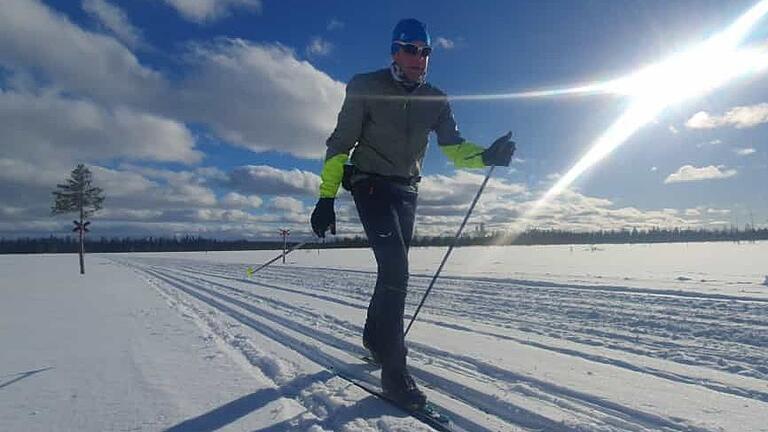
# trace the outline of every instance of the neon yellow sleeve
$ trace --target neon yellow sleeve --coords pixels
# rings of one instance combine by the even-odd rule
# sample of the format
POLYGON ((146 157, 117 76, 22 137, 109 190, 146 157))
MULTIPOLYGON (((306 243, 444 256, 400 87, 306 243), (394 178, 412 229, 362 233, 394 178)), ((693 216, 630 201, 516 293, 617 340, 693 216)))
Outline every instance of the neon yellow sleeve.
POLYGON ((342 180, 344 168, 344 165, 349 157, 347 154, 338 154, 325 160, 321 173, 321 182, 319 190, 319 198, 335 198, 342 180))
POLYGON ((454 164, 455 168, 483 168, 485 165, 482 160, 481 154, 486 149, 468 141, 465 141, 459 144, 447 145, 441 145, 439 146, 442 151, 454 164))

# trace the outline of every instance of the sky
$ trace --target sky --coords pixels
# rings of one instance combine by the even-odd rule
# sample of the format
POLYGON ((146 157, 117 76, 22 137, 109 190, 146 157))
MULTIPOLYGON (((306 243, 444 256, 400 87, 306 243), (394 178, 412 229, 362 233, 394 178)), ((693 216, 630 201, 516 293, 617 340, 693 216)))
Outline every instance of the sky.
MULTIPOLYGON (((92 218, 91 236, 197 236, 232 239, 274 239, 281 227, 291 229, 293 239, 309 239, 309 216, 316 200, 325 146, 351 76, 389 66, 391 30, 399 19, 412 17, 425 21, 434 40, 427 80, 451 95, 455 117, 465 138, 484 146, 510 130, 519 148, 510 167, 496 170, 472 218, 469 229, 510 230, 537 227, 585 231, 661 227, 712 228, 768 224, 768 86, 764 67, 665 103, 605 157, 596 162, 542 206, 537 204, 638 100, 649 94, 676 95, 676 90, 733 61, 717 52, 705 50, 706 63, 682 62, 684 69, 663 73, 629 93, 601 92, 541 97, 480 97, 567 88, 620 79, 682 53, 718 34, 758 2, 752 1, 484 1, 383 2, 232 0, 0 0, 0 237, 68 235, 73 215, 51 217, 52 192, 78 163, 87 163, 107 197, 103 209, 92 218)), ((417 235, 443 235, 455 232, 486 171, 455 170, 431 137, 420 188, 417 235)), ((336 203, 340 236, 362 233, 349 193, 341 191, 336 203)), ((767 64, 768 18, 761 18, 738 47, 759 50, 761 61, 767 64)))

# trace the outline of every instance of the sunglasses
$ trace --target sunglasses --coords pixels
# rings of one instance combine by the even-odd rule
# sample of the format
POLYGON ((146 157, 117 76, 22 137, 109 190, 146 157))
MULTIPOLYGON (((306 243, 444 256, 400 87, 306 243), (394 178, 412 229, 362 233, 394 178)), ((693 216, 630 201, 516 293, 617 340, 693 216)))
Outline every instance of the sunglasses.
POLYGON ((431 53, 432 49, 430 46, 419 46, 411 43, 407 43, 399 41, 395 41, 394 44, 398 45, 402 51, 410 55, 417 55, 424 58, 428 57, 431 53))

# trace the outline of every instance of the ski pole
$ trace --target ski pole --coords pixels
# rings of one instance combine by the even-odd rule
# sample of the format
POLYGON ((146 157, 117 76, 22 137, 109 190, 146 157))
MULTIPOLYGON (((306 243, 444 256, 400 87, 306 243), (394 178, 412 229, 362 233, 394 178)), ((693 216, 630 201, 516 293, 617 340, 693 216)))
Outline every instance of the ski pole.
POLYGON ((292 247, 283 253, 282 253, 273 259, 263 264, 254 270, 252 267, 247 267, 246 272, 247 276, 250 277, 255 273, 268 266, 281 258, 285 255, 287 255, 293 251, 302 247, 311 242, 311 240, 307 240, 292 247))
POLYGON ((403 336, 406 337, 413 324, 427 297, 432 289, 442 270, 446 262, 457 242, 475 206, 479 199, 491 176, 495 166, 491 166, 487 173, 485 178, 471 204, 453 240, 443 258, 425 293, 422 298, 403 336))

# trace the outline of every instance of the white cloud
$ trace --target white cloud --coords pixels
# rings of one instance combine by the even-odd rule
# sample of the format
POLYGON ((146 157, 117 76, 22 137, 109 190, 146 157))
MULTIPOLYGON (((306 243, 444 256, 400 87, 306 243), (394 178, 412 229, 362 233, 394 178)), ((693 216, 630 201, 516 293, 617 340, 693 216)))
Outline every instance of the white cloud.
POLYGON ((41 217, 47 218, 50 212, 50 206, 52 202, 52 192, 57 184, 64 182, 74 166, 65 166, 55 161, 29 162, 12 158, 0 158, 0 205, 22 209, 28 220, 41 217))
POLYGON ((694 114, 686 123, 687 127, 693 129, 709 129, 727 126, 732 126, 740 129, 753 127, 761 124, 768 123, 768 102, 755 105, 734 107, 721 116, 713 115, 703 111, 694 114))
POLYGON ((719 145, 723 143, 723 141, 719 139, 715 139, 706 142, 697 144, 696 147, 698 148, 702 148, 706 146, 710 146, 719 145))
POLYGON ((10 183, 16 183, 28 186, 53 187, 58 182, 62 182, 65 178, 61 175, 65 172, 58 172, 48 169, 40 169, 40 165, 18 159, 6 158, 0 158, 0 181, 6 186, 10 183))
POLYGON ((331 19, 327 26, 327 30, 329 31, 333 31, 343 29, 345 26, 345 24, 337 19, 333 18, 334 19, 331 19))
MULTIPOLYGON (((419 205, 423 208, 429 206, 466 206, 473 198, 483 180, 483 175, 463 170, 458 170, 451 176, 439 175, 425 176, 420 184, 419 205)), ((525 186, 518 184, 512 184, 496 179, 491 179, 487 185, 484 194, 484 201, 488 202, 491 197, 506 197, 523 195, 528 191, 525 186)))
MULTIPOLYGON (((98 185, 106 189, 106 209, 97 215, 99 235, 140 235, 144 233, 198 233, 211 236, 275 236, 274 228, 285 226, 299 233, 308 233, 308 210, 303 202, 315 199, 320 178, 312 172, 257 165, 239 167, 228 173, 214 167, 190 167, 188 172, 156 169, 123 163, 116 169, 99 166, 116 160, 200 163, 202 156, 185 122, 198 122, 226 140, 255 151, 276 150, 302 157, 321 157, 344 95, 344 86, 282 46, 219 38, 212 44, 191 44, 180 80, 172 83, 155 70, 141 64, 128 47, 139 45, 140 32, 132 26, 123 12, 107 0, 81 0, 83 7, 117 37, 85 31, 38 0, 4 0, 0 17, 0 63, 6 88, 0 91, 0 232, 16 234, 21 231, 44 233, 62 229, 61 221, 52 222, 48 216, 53 186, 65 179, 75 162, 90 162, 98 185), (273 197, 266 206, 259 195, 273 197)), ((694 215, 684 211, 617 208, 612 201, 568 191, 534 222, 538 226, 574 229, 619 228, 631 224, 638 226, 682 226, 694 215)), ((447 176, 427 176, 421 186, 419 209, 420 233, 453 232, 458 225, 484 176, 466 170, 447 176)), ((472 220, 487 222, 488 229, 505 229, 533 204, 534 198, 525 186, 500 177, 491 180, 472 220)), ((167 1, 195 22, 210 22, 240 7, 259 9, 260 1, 167 1)), ((360 232, 348 194, 342 193, 337 207, 340 220, 347 221, 346 233, 360 232)), ((749 124, 744 113, 737 113, 739 124, 749 124)), ((732 171, 715 167, 724 176, 732 171)), ((329 23, 329 31, 340 27, 329 23)))
POLYGON ((299 61, 291 50, 278 45, 260 45, 240 40, 220 39, 217 43, 206 45, 195 45, 189 58, 191 74, 183 84, 173 108, 184 118, 209 124, 218 135, 231 143, 256 151, 273 150, 307 158, 320 158, 325 152, 324 143, 334 128, 337 114, 344 97, 344 85, 334 80, 305 61, 299 61))
POLYGON ((455 47, 455 42, 447 38, 443 37, 437 37, 434 44, 438 47, 446 49, 451 49, 455 47))
POLYGON ((554 182, 558 180, 562 177, 562 174, 558 173, 551 173, 546 176, 547 181, 548 180, 554 182))
POLYGON ((333 45, 329 42, 318 36, 319 37, 313 37, 310 42, 306 49, 307 54, 311 56, 326 56, 330 54, 333 49, 333 45))
MULTIPOLYGON (((484 178, 482 174, 459 170, 450 176, 440 175, 427 176, 421 181, 418 208, 418 228, 420 235, 435 235, 449 233, 457 228, 484 178)), ((509 182, 501 177, 490 180, 473 214, 473 219, 476 223, 485 222, 488 229, 503 229, 506 224, 519 216, 519 209, 517 203, 529 196, 527 188, 523 185, 509 182)))
POLYGON ((4 0, 0 17, 0 65, 12 70, 33 70, 57 87, 104 101, 125 105, 146 104, 149 100, 164 99, 167 84, 159 73, 141 65, 133 53, 112 37, 85 31, 75 25, 64 16, 50 9, 37 0, 4 0))
POLYGON ((654 166, 652 167, 651 167, 650 171, 653 172, 654 172, 658 171, 658 167, 654 166))
MULTIPOLYGON (((221 189, 220 172, 215 169, 200 168, 193 171, 176 171, 123 164, 117 170, 94 165, 89 166, 94 175, 95 184, 104 189, 107 198, 104 209, 95 215, 92 236, 127 236, 193 234, 222 238, 270 238, 278 227, 287 227, 298 233, 308 233, 307 212, 298 199, 283 197, 270 201, 270 210, 261 214, 249 213, 258 207, 264 208, 260 197, 229 192, 218 201, 210 187, 212 182, 221 189)), ((54 172, 41 165, 33 165, 23 161, 0 158, 0 179, 3 183, 0 193, 0 235, 10 237, 25 235, 66 235, 69 231, 69 215, 50 218, 51 193, 56 184, 64 181, 73 167, 54 172)), ((340 215, 348 213, 348 206, 343 199, 338 207, 340 215)))
MULTIPOLYGON (((656 227, 692 227, 706 225, 712 217, 722 217, 722 213, 706 211, 704 207, 697 209, 664 208, 660 209, 641 209, 633 207, 619 207, 610 199, 585 195, 577 191, 568 190, 544 206, 533 219, 522 219, 523 215, 535 205, 539 196, 505 179, 498 179, 497 192, 489 189, 482 197, 472 216, 472 224, 485 223, 486 230, 522 231, 529 228, 560 229, 583 231, 632 229, 650 229, 656 227)), ((418 235, 452 234, 461 222, 476 189, 482 179, 480 175, 464 173, 462 177, 457 177, 458 171, 454 176, 434 179, 427 177, 424 181, 430 181, 433 187, 421 188, 418 215, 418 235), (456 192, 445 191, 444 187, 456 192)))
POLYGON ((125 197, 139 197, 151 193, 154 189, 158 188, 158 184, 150 180, 139 173, 126 170, 114 170, 96 166, 92 166, 88 168, 94 173, 94 183, 107 192, 110 198, 125 197))
MULTIPOLYGON (((572 190, 568 190, 550 202, 532 219, 522 219, 523 215, 535 205, 538 196, 527 191, 521 192, 522 186, 499 179, 501 191, 506 192, 498 194, 491 191, 483 195, 472 217, 472 224, 485 223, 486 230, 522 231, 529 228, 558 229, 585 231, 619 229, 691 226, 699 222, 695 219, 689 219, 692 215, 677 209, 644 210, 632 207, 617 208, 610 199, 588 196, 572 190)), ((420 235, 452 234, 461 222, 473 195, 471 191, 463 192, 460 197, 445 195, 442 199, 430 200, 426 196, 436 191, 426 191, 422 189, 419 202, 418 231, 420 235)), ((475 193, 480 179, 475 178, 473 182, 467 179, 467 183, 473 184, 475 193)), ((459 179, 452 178, 453 183, 459 179)))
POLYGON ((730 214, 732 210, 728 209, 719 209, 709 208, 706 210, 707 214, 722 216, 726 216, 730 214))
POLYGON ((0 139, 0 157, 10 157, 32 161, 50 159, 67 164, 76 160, 105 160, 116 158, 193 163, 200 161, 203 155, 194 149, 195 141, 191 133, 183 124, 169 119, 124 108, 106 109, 86 100, 69 99, 53 94, 35 95, 0 91, 0 130, 4 131, 0 139))
POLYGON ((679 130, 674 126, 670 125, 668 128, 669 131, 673 134, 678 134, 679 132, 679 130))
MULTIPOLYGON (((273 196, 265 207, 258 196, 230 192, 217 201, 207 182, 216 180, 220 173, 210 176, 212 170, 172 171, 124 164, 117 170, 92 166, 96 184, 104 188, 107 198, 104 211, 97 214, 94 235, 155 235, 194 234, 222 238, 240 238, 244 237, 275 238, 277 228, 287 227, 297 236, 309 236, 308 216, 310 210, 301 199, 283 195, 273 196), (258 204, 259 213, 250 213, 258 204)), ((533 220, 520 220, 521 215, 533 206, 538 195, 531 194, 523 185, 512 183, 504 178, 495 178, 490 182, 473 215, 470 228, 483 221, 488 231, 499 230, 524 229, 532 227, 581 230, 700 226, 728 214, 726 210, 700 208, 643 210, 632 207, 617 208, 611 200, 568 190, 554 200, 533 220)), ((427 176, 421 186, 418 216, 419 235, 454 234, 482 180, 483 175, 464 171, 458 171, 450 176, 427 176)), ((51 186, 41 190, 45 205, 33 206, 3 199, 0 208, 0 234, 15 235, 23 231, 25 235, 47 234, 54 231, 64 235, 68 228, 66 216, 52 224, 48 216, 51 186)), ((279 188, 308 193, 303 177, 311 184, 317 180, 300 170, 289 171, 258 165, 253 172, 253 181, 266 181, 265 189, 279 188)), ((361 228, 352 204, 342 198, 347 194, 343 192, 337 208, 340 232, 347 235, 360 234, 361 228)), ((10 162, 4 165, 0 160, 0 169, 12 166, 10 162)), ((64 176, 60 176, 47 181, 62 181, 64 176)), ((9 193, 6 187, 0 194, 9 193)))
POLYGON ((250 194, 291 195, 317 196, 320 182, 319 176, 311 172, 296 169, 290 170, 284 170, 264 165, 236 167, 229 175, 228 186, 238 191, 250 194))
POLYGON ((216 181, 223 182, 227 181, 228 177, 227 173, 220 169, 215 167, 199 167, 194 170, 195 174, 212 181, 216 181))
MULTIPOLYGON (((564 229, 582 231, 587 231, 636 228, 645 229, 656 227, 677 227, 689 224, 688 220, 680 216, 675 209, 644 210, 633 207, 616 208, 613 202, 606 199, 586 196, 577 192, 569 191, 567 195, 562 196, 547 204, 546 210, 532 221, 520 221, 525 224, 518 224, 513 227, 518 231, 533 226, 546 229, 564 229)), ((534 204, 529 202, 524 204, 525 209, 534 204)))
MULTIPOLYGON (((165 170, 151 170, 127 165, 119 169, 112 169, 94 165, 88 165, 93 174, 95 185, 103 189, 106 196, 104 210, 109 209, 107 216, 113 218, 123 214, 132 214, 131 218, 136 219, 140 213, 145 219, 152 215, 156 219, 162 216, 167 218, 167 212, 188 209, 209 208, 217 205, 217 200, 213 192, 205 185, 205 179, 191 172, 177 172, 165 170), (145 210, 152 212, 139 213, 145 210)), ((0 159, 0 180, 5 185, 0 190, 0 200, 5 206, 23 209, 29 220, 46 220, 49 216, 49 208, 52 203, 51 193, 58 183, 63 183, 74 166, 63 168, 57 165, 31 164, 16 160, 0 159)), ((105 214, 99 213, 99 218, 103 218, 105 214)))
POLYGON ((720 125, 717 119, 713 117, 709 114, 703 111, 701 111, 693 115, 686 123, 686 127, 693 129, 705 129, 714 128, 720 125))
POLYGON ((204 222, 239 222, 256 221, 257 219, 249 213, 235 209, 198 209, 188 213, 188 219, 193 221, 204 222))
POLYGON ((209 207, 215 206, 218 202, 214 193, 206 184, 206 180, 193 172, 155 169, 129 165, 124 165, 118 170, 114 170, 97 166, 91 167, 94 174, 94 180, 97 185, 103 185, 110 206, 137 209, 175 209, 209 207))
POLYGON ((146 221, 160 218, 163 214, 163 212, 159 210, 139 209, 126 209, 122 208, 116 209, 108 207, 101 210, 98 214, 98 218, 102 220, 138 221, 146 221))
POLYGON ((83 10, 96 19, 107 29, 113 33, 117 38, 130 47, 135 48, 143 44, 142 39, 141 32, 131 24, 127 16, 123 10, 105 0, 82 0, 82 6, 83 10))
POLYGON ((250 195, 246 196, 235 192, 229 192, 222 198, 221 203, 229 207, 244 207, 257 208, 261 206, 263 201, 259 196, 255 195, 250 195))
POLYGON ((72 225, 70 221, 63 223, 60 221, 50 220, 39 220, 33 221, 25 220, 4 222, 0 220, 0 232, 9 237, 36 236, 44 235, 45 236, 59 234, 70 234, 72 225))
POLYGON ((5 222, 18 222, 23 221, 29 217, 27 208, 11 206, 0 204, 0 221, 5 222))
POLYGON ((262 5, 261 0, 165 0, 165 2, 177 10, 185 19, 198 23, 204 23, 214 21, 229 16, 237 9, 260 12, 262 5))
POLYGON ((36 75, 49 84, 53 93, 63 93, 111 109, 130 107, 136 114, 145 111, 186 122, 203 123, 226 142, 257 151, 273 150, 307 158, 321 157, 325 150, 323 143, 332 132, 344 95, 344 84, 334 80, 305 61, 300 61, 292 50, 279 45, 259 45, 240 40, 220 39, 210 44, 192 44, 186 57, 185 76, 172 86, 161 74, 141 65, 132 52, 112 37, 82 30, 62 15, 47 8, 37 0, 7 0, 0 15, 0 66, 10 71, 15 86, 26 89, 25 93, 38 92, 36 75))
POLYGON ((732 222, 721 220, 716 220, 708 222, 709 227, 710 226, 720 226, 723 228, 728 227, 726 226, 732 225, 732 222))
POLYGON ((736 154, 740 155, 741 156, 747 156, 756 153, 756 150, 753 148, 741 148, 735 150, 736 154))
POLYGON ((291 197, 285 196, 277 196, 272 199, 270 203, 270 208, 281 212, 285 212, 297 214, 300 213, 304 213, 305 209, 303 204, 301 201, 291 197))
POLYGON ((717 179, 722 179, 731 177, 737 174, 737 171, 733 169, 726 169, 722 166, 716 166, 712 165, 704 167, 698 168, 691 165, 686 165, 679 168, 677 172, 671 174, 665 179, 664 183, 666 184, 684 182, 690 182, 717 179))

